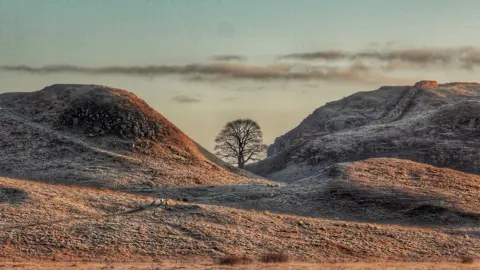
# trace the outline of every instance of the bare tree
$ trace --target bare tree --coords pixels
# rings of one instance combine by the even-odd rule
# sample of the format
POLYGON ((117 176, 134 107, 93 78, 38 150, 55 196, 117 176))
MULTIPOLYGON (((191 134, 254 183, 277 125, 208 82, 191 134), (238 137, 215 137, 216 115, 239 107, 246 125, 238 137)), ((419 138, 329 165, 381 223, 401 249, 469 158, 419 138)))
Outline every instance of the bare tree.
POLYGON ((265 157, 267 146, 263 142, 262 136, 263 135, 259 125, 254 121, 250 119, 237 119, 226 124, 217 136, 215 140, 216 145, 215 148, 216 154, 231 164, 237 164, 239 168, 244 168, 244 165, 249 161, 259 160, 265 157))

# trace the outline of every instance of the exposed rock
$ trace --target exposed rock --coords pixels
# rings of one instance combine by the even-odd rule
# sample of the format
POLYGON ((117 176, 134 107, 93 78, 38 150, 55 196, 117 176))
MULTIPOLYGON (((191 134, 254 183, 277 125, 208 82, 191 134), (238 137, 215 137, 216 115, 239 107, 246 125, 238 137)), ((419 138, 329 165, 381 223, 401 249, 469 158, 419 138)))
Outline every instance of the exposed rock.
POLYGON ((433 88, 437 88, 438 86, 438 82, 436 81, 427 80, 423 80, 418 82, 414 85, 414 87, 422 89, 433 88))
POLYGON ((122 137, 128 137, 133 138, 137 137, 155 140, 164 136, 161 127, 156 123, 154 119, 146 120, 148 118, 132 104, 127 105, 108 102, 100 102, 97 100, 81 100, 75 102, 61 114, 59 120, 61 125, 79 126, 83 127, 85 133, 92 128, 95 133, 99 133, 102 129, 106 134, 118 135, 122 137), (138 126, 143 127, 144 132, 138 133, 138 126), (118 119, 124 119, 125 122, 118 121, 118 119))

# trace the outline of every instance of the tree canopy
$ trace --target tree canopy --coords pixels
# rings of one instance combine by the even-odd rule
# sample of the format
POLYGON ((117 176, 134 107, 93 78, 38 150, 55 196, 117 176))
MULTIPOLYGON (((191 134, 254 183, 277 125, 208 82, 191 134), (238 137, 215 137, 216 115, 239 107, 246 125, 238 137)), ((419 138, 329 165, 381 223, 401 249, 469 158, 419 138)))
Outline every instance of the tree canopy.
POLYGON ((267 146, 263 142, 261 127, 254 121, 250 119, 237 119, 226 124, 219 133, 215 139, 215 148, 216 154, 226 161, 232 164, 237 164, 239 168, 243 168, 246 163, 250 161, 260 160, 265 157, 267 146))

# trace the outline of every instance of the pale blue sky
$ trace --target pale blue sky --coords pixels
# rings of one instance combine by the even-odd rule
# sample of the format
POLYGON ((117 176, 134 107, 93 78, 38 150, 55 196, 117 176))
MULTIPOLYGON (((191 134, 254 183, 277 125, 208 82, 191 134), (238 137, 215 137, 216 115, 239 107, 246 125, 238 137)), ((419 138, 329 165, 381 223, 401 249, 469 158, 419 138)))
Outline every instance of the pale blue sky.
MULTIPOLYGON (((367 48, 386 47, 392 44, 398 48, 425 48, 434 47, 453 48, 477 45, 480 41, 480 1, 474 0, 357 0, 230 0, 35 0, 0 0, 0 65, 24 65, 35 67, 56 64, 64 64, 88 67, 147 65, 180 65, 208 62, 211 55, 234 54, 247 56, 248 65, 263 65, 277 63, 276 57, 286 54, 328 50, 360 51, 367 48)), ((258 120, 264 129, 267 143, 295 126, 314 109, 331 100, 339 98, 359 90, 372 90, 383 84, 394 84, 428 77, 442 81, 475 80, 476 71, 468 70, 423 68, 418 70, 384 74, 386 78, 376 76, 367 83, 352 81, 278 82, 250 81, 196 82, 173 77, 140 78, 118 74, 105 76, 66 73, 39 75, 0 71, 0 92, 37 90, 56 82, 99 83, 127 89, 137 94, 174 122, 190 136, 211 149, 213 138, 224 122, 236 117, 248 116, 258 120), (171 98, 176 95, 186 95, 198 97, 202 102, 186 104, 173 103, 171 98), (396 81, 389 77, 403 78, 396 81)))
POLYGON ((37 65, 65 63, 76 63, 80 65, 130 64, 151 64, 175 61, 197 62, 213 54, 231 53, 249 55, 278 54, 331 48, 360 49, 372 42, 400 41, 404 43, 418 46, 435 45, 450 46, 480 43, 480 1, 474 0, 365 0, 361 1, 347 0, 170 0, 24 0, 0 0, 0 62, 8 64, 24 64, 37 65), (229 36, 223 33, 229 29, 228 24, 235 31, 229 36))

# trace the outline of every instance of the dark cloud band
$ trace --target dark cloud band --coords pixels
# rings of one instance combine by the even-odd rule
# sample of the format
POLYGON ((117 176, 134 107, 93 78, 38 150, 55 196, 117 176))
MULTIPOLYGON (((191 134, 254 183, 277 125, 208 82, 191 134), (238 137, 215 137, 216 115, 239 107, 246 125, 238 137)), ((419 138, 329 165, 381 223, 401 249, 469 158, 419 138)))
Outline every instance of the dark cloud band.
POLYGON ((245 56, 239 55, 216 55, 211 57, 211 59, 215 61, 224 62, 236 61, 239 62, 245 61, 247 59, 245 56))
POLYGON ((319 67, 312 66, 296 70, 294 66, 284 65, 277 65, 257 66, 237 64, 220 63, 218 64, 200 64, 181 66, 162 66, 158 65, 144 66, 118 66, 96 67, 84 67, 69 65, 56 65, 41 67, 37 68, 23 65, 19 66, 1 66, 0 70, 14 72, 22 72, 42 75, 64 73, 99 75, 145 76, 143 77, 156 76, 179 75, 191 80, 199 81, 230 79, 243 80, 336 80, 348 82, 366 82, 371 83, 382 76, 370 70, 367 66, 356 63, 348 67, 342 68, 325 66, 319 67))
POLYGON ((456 67, 471 67, 480 64, 480 50, 472 47, 462 47, 458 48, 432 48, 410 49, 393 49, 387 48, 375 50, 370 50, 357 52, 335 51, 323 51, 300 53, 296 53, 282 56, 281 59, 310 60, 322 60, 335 61, 339 60, 360 61, 358 60, 369 61, 373 60, 386 63, 386 66, 391 69, 398 68, 410 68, 430 66, 436 65, 456 67))

